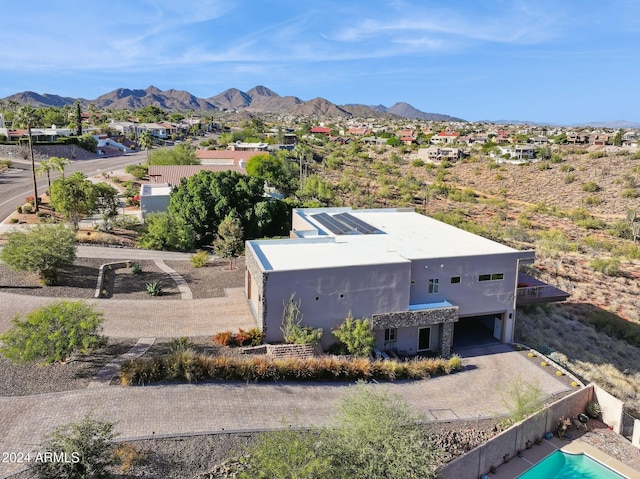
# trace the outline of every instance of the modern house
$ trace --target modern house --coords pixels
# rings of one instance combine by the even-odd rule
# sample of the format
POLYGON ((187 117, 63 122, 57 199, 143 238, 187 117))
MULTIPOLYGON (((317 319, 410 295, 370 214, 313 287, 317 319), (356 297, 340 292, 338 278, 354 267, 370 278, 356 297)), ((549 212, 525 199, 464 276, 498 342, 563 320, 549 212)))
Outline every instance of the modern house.
POLYGON ((353 317, 371 319, 379 348, 405 354, 429 353, 449 355, 458 335, 481 334, 505 342, 513 341, 516 304, 519 297, 528 298, 528 304, 566 299, 566 293, 544 289, 544 284, 525 282, 518 273, 520 264, 534 262, 534 251, 519 251, 419 214, 410 209, 388 209, 354 210, 350 208, 293 209, 291 238, 279 240, 253 240, 246 243, 245 292, 257 325, 265 332, 267 342, 282 340, 281 327, 284 307, 291 297, 300 302, 302 324, 324 329, 322 344, 326 347, 335 341, 330 331, 351 313, 353 317), (519 287, 525 288, 527 294, 518 295, 519 287))
POLYGON ((140 208, 141 220, 143 221, 147 214, 151 213, 164 212, 168 210, 170 195, 172 189, 170 185, 166 183, 162 184, 142 184, 140 192, 140 208))

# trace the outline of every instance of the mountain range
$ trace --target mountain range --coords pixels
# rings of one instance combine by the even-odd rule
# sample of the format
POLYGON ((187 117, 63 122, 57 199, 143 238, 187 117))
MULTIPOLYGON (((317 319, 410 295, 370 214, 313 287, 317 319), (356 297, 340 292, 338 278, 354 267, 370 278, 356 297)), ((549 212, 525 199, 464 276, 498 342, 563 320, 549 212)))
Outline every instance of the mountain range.
POLYGON ((209 98, 199 98, 186 91, 172 89, 163 91, 153 86, 143 89, 120 88, 100 96, 93 100, 65 97, 49 94, 40 94, 29 91, 14 94, 3 99, 4 102, 12 101, 37 107, 73 105, 77 100, 85 107, 91 104, 100 109, 137 109, 152 105, 163 109, 181 111, 189 110, 202 111, 222 110, 233 111, 243 111, 257 113, 271 113, 321 117, 389 117, 393 116, 402 118, 443 121, 465 121, 448 115, 423 112, 404 102, 397 103, 388 108, 382 105, 371 106, 359 104, 336 105, 323 98, 316 98, 305 102, 296 96, 281 96, 265 86, 257 86, 245 92, 233 87, 209 98))

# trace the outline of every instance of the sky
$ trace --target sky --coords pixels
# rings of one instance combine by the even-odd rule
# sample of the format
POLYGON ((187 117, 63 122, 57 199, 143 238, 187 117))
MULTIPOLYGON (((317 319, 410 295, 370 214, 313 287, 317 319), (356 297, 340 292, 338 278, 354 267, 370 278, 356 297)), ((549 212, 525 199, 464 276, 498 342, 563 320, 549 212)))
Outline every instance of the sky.
POLYGON ((336 104, 356 103, 388 106, 404 101, 423 111, 450 115, 468 120, 522 120, 558 124, 624 120, 640 123, 640 2, 632 0, 327 0, 313 2, 301 0, 64 0, 54 4, 40 0, 23 0, 2 11, 2 47, 0 51, 0 98, 25 90, 91 100, 119 88, 144 89, 152 85, 162 90, 185 90, 200 98, 209 98, 231 87, 244 91, 261 84, 283 96, 293 95, 307 101, 320 96, 336 104))

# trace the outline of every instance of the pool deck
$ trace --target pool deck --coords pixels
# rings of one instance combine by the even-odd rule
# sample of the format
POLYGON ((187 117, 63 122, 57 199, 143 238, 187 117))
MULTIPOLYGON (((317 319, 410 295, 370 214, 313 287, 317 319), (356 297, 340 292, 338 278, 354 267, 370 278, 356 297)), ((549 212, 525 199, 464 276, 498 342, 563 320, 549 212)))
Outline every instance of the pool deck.
POLYGON ((640 472, 633 469, 614 458, 606 454, 578 438, 570 441, 560 439, 555 436, 549 440, 544 439, 540 445, 535 445, 523 452, 522 457, 515 457, 499 467, 495 473, 488 473, 486 476, 492 479, 516 479, 523 474, 529 469, 540 462, 551 454, 558 450, 562 451, 569 454, 584 454, 599 462, 628 479, 640 479, 640 472))

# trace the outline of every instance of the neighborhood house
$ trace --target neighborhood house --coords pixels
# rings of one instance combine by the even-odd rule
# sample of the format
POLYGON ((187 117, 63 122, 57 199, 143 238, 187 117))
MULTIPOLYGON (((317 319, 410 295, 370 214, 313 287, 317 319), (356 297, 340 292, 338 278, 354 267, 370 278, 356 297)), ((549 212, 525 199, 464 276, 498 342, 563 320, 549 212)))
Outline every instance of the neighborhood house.
POLYGON ((351 313, 354 318, 368 318, 372 321, 378 348, 402 354, 432 353, 450 356, 456 336, 483 334, 504 342, 513 342, 516 302, 519 297, 527 297, 530 302, 566 299, 566 294, 550 298, 534 297, 546 285, 525 283, 518 271, 521 264, 534 262, 534 251, 519 251, 419 214, 410 209, 387 209, 353 210, 349 208, 293 209, 291 238, 279 240, 255 240, 247 242, 245 291, 256 321, 270 343, 282 340, 281 328, 284 307, 291 297, 300 302, 303 325, 323 328, 323 346, 327 347, 336 340, 330 332, 351 313), (532 287, 536 287, 533 297, 529 294, 532 287))

